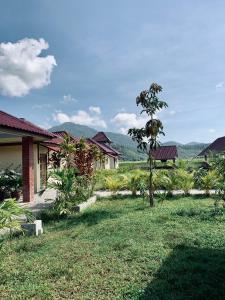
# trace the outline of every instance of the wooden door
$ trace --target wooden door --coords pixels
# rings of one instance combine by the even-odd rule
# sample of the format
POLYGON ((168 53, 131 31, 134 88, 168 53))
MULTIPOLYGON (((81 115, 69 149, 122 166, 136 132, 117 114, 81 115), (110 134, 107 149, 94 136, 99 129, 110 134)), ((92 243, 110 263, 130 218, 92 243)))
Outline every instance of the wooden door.
POLYGON ((47 185, 47 154, 40 154, 40 186, 41 190, 42 190, 46 189, 47 185))

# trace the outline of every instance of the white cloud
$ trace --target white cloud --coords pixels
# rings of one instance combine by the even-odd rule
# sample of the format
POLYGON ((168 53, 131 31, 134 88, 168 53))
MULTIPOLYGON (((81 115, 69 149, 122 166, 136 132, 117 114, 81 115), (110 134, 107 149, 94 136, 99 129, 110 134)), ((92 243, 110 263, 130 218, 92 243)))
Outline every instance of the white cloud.
POLYGON ((68 94, 69 95, 64 95, 63 98, 63 100, 59 102, 61 103, 66 104, 74 103, 78 102, 77 99, 73 98, 72 95, 68 94))
POLYGON ((101 114, 101 108, 97 106, 90 106, 89 109, 89 111, 97 114, 101 114))
POLYGON ((138 128, 143 127, 146 123, 148 119, 148 117, 140 116, 138 116, 134 113, 121 112, 117 114, 116 114, 112 120, 112 122, 116 124, 117 127, 119 127, 120 132, 124 134, 126 134, 129 128, 133 127, 137 127, 138 128))
POLYGON ((61 123, 70 122, 70 118, 67 114, 60 112, 55 112, 57 113, 53 114, 53 119, 61 124, 61 123))
POLYGON ((216 85, 216 89, 219 89, 224 87, 224 82, 225 81, 221 82, 216 85))
POLYGON ((216 130, 212 128, 208 130, 210 134, 211 133, 215 133, 216 131, 216 130))
POLYGON ((52 71, 54 66, 56 66, 56 62, 54 56, 50 55, 44 56, 40 56, 43 50, 49 49, 48 43, 43 39, 38 40, 25 38, 15 43, 0 43, 0 94, 7 96, 11 96, 20 97, 25 95, 29 93, 31 89, 38 89, 43 87, 49 84, 52 71))
POLYGON ((69 116, 68 114, 61 112, 57 112, 54 114, 53 115, 53 119, 58 122, 60 123, 69 122, 78 123, 76 124, 91 126, 96 127, 107 128, 107 124, 106 123, 102 118, 100 114, 101 113, 101 109, 99 113, 94 112, 93 114, 89 107, 89 112, 83 110, 79 110, 76 114, 69 116))

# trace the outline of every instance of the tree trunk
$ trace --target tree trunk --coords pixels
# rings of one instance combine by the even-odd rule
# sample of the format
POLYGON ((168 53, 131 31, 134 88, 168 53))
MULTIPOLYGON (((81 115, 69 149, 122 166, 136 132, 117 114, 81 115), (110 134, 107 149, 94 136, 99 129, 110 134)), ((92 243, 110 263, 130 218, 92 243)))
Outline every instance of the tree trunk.
POLYGON ((153 207, 154 205, 154 198, 153 181, 153 158, 151 153, 151 149, 149 152, 149 201, 150 207, 153 207))

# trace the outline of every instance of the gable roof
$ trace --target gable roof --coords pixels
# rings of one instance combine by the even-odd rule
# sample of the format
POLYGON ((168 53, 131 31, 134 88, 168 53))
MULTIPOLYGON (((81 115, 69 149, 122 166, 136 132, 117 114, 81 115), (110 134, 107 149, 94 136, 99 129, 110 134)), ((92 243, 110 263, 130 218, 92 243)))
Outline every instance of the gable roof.
POLYGON ((108 138, 104 132, 99 132, 93 137, 92 138, 92 139, 100 143, 112 143, 112 141, 108 138))
POLYGON ((13 116, 3 111, 0 111, 0 127, 2 127, 10 129, 15 129, 19 131, 30 133, 50 138, 54 137, 54 134, 51 133, 46 130, 43 129, 24 119, 13 116))
POLYGON ((89 138, 88 141, 93 144, 94 144, 100 148, 103 152, 104 153, 110 156, 116 157, 120 155, 120 153, 114 149, 110 147, 109 146, 102 143, 97 142, 97 141, 92 138, 89 138))
POLYGON ((221 152, 225 152, 225 136, 223 137, 217 138, 216 140, 207 147, 200 153, 199 152, 198 156, 202 156, 206 155, 210 152, 218 153, 221 152))
POLYGON ((173 146, 161 146, 155 150, 154 150, 152 154, 155 160, 165 160, 176 159, 174 158, 178 157, 177 147, 172 145, 173 146))

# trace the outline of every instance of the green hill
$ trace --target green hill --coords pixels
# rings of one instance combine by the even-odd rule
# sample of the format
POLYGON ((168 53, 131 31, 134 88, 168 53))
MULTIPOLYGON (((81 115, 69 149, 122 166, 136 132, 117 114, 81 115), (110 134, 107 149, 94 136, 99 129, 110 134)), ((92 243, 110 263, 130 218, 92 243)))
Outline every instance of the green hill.
MULTIPOLYGON (((144 160, 148 157, 143 153, 137 150, 136 143, 132 141, 132 140, 129 136, 118 133, 110 132, 106 132, 106 135, 112 140, 113 144, 112 146, 122 154, 122 159, 131 161, 144 160)), ((68 132, 77 137, 81 137, 90 138, 94 136, 98 131, 87 126, 71 123, 73 122, 67 122, 60 125, 52 127, 48 130, 53 131, 61 131, 63 130, 68 132)), ((193 142, 184 145, 180 143, 173 141, 169 141, 162 144, 163 145, 177 145, 178 152, 179 158, 187 158, 194 157, 204 149, 208 146, 208 144, 193 142)))

